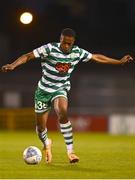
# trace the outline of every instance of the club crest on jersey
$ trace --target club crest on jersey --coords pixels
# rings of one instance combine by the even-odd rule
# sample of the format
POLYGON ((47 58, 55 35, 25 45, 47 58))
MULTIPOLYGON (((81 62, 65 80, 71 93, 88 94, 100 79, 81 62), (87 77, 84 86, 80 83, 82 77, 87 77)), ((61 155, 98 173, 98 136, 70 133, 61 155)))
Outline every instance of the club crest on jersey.
POLYGON ((58 62, 55 66, 56 70, 60 72, 58 73, 67 73, 71 66, 71 63, 64 63, 58 62))
POLYGON ((71 53, 70 56, 71 59, 74 59, 78 57, 79 56, 75 53, 71 53))

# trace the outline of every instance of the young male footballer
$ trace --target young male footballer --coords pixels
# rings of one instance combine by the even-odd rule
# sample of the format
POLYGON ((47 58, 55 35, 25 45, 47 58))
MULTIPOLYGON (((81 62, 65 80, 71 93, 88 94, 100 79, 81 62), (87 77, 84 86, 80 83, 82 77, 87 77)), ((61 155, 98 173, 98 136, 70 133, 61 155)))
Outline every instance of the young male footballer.
POLYGON ((75 45, 74 44, 76 36, 75 31, 69 28, 65 28, 67 29, 62 30, 60 37, 60 43, 54 43, 56 42, 46 44, 38 48, 33 50, 33 51, 23 55, 13 62, 13 63, 5 65, 1 68, 2 72, 6 72, 14 70, 16 67, 21 65, 31 60, 35 60, 36 58, 40 58, 41 62, 42 70, 42 76, 38 83, 37 88, 35 92, 35 107, 36 119, 37 125, 36 123, 36 128, 39 138, 43 144, 43 149, 45 157, 47 163, 52 163, 52 152, 51 150, 52 140, 48 138, 47 133, 47 126, 46 126, 49 113, 52 106, 53 106, 58 118, 60 126, 61 133, 62 133, 65 141, 67 152, 67 156, 70 163, 75 163, 79 161, 79 157, 75 154, 73 146, 73 135, 71 122, 68 119, 67 115, 68 103, 68 99, 67 95, 70 89, 70 77, 72 72, 76 66, 80 62, 86 62, 95 61, 99 63, 119 65, 129 62, 134 59, 129 55, 125 56, 119 60, 114 59, 100 54, 93 54, 75 45))

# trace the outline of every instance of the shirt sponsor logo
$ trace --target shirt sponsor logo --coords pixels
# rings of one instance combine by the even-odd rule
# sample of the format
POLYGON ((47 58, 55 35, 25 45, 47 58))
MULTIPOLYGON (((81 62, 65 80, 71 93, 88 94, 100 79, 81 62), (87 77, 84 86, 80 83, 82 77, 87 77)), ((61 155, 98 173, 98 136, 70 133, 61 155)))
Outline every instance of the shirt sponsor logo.
POLYGON ((67 73, 71 66, 71 63, 62 63, 58 62, 55 66, 56 70, 60 72, 58 73, 67 73))

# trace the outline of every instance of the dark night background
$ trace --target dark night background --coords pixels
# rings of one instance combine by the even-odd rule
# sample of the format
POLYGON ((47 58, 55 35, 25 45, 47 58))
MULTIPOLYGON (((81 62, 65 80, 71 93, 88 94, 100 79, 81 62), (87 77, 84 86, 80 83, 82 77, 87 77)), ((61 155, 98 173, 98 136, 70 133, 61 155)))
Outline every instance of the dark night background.
MULTIPOLYGON (((73 28, 77 34, 76 44, 92 53, 100 53, 115 58, 120 58, 126 54, 130 54, 134 57, 135 42, 135 38, 134 34, 135 30, 135 0, 27 0, 6 0, 1 2, 0 9, 0 66, 11 62, 21 55, 49 42, 59 41, 60 32, 63 28, 68 27, 73 28), (29 25, 22 25, 19 21, 19 15, 25 11, 30 11, 34 16, 33 22, 29 25)), ((83 63, 79 64, 72 76, 72 87, 69 100, 71 111, 78 112, 95 114, 102 113, 100 114, 121 113, 135 113, 135 73, 134 71, 135 63, 133 62, 123 66, 116 66, 91 63, 83 63)), ((13 72, 5 74, 0 73, 0 107, 26 107, 33 106, 34 102, 33 101, 34 91, 41 74, 40 62, 34 61, 19 67, 13 72), (8 103, 12 100, 12 96, 14 100, 17 99, 18 103, 8 103)))

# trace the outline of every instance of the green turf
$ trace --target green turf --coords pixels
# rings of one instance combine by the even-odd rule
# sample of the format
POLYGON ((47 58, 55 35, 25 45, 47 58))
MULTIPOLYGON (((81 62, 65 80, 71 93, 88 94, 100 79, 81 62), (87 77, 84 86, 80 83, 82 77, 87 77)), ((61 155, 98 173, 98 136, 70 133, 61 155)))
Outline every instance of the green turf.
POLYGON ((41 148, 42 146, 36 135, 36 133, 32 132, 6 132, 2 131, 4 132, 0 132, 0 178, 2 179, 6 178, 11 179, 20 178, 41 179, 39 178, 48 179, 54 178, 57 179, 86 179, 105 178, 109 179, 122 178, 135 178, 135 136, 110 136, 105 134, 75 133, 74 140, 75 138, 75 148, 76 152, 80 158, 80 162, 77 164, 69 164, 68 160, 66 155, 65 146, 63 142, 63 137, 58 132, 49 134, 53 141, 53 163, 49 165, 45 164, 43 158, 39 165, 29 165, 25 164, 22 158, 22 153, 25 147, 30 145, 34 145, 41 148))

